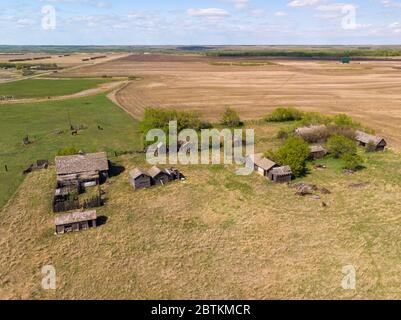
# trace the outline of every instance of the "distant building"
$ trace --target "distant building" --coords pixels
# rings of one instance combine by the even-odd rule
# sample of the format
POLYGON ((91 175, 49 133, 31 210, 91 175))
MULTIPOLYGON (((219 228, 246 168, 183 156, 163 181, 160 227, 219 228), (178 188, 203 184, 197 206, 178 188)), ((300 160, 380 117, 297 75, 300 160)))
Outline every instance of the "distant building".
POLYGON ((373 144, 374 148, 375 146, 375 151, 384 151, 387 145, 387 143, 385 139, 381 137, 372 135, 366 133, 361 131, 357 131, 356 134, 356 139, 359 145, 363 147, 367 147, 369 144, 373 144))
POLYGON ((60 187, 72 185, 76 185, 86 187, 98 185, 103 180, 107 179, 108 176, 109 166, 107 155, 104 151, 99 153, 83 154, 68 156, 60 156, 55 159, 57 179, 58 186, 60 187))
POLYGON ((322 146, 320 145, 310 146, 310 159, 315 159, 313 160, 321 159, 325 157, 327 153, 327 150, 322 146))
POLYGON ((151 187, 152 183, 152 179, 147 173, 142 171, 139 169, 134 169, 129 173, 131 186, 132 185, 136 190, 141 189, 143 189, 151 187))
POLYGON ((269 179, 277 183, 284 183, 291 182, 293 174, 291 168, 288 166, 283 166, 285 167, 281 167, 273 168, 269 173, 269 179))
POLYGON ((97 218, 97 214, 95 210, 91 211, 79 212, 68 214, 58 215, 55 219, 56 234, 62 234, 70 232, 75 232, 88 229, 92 227, 96 227, 97 223, 96 224, 97 218))

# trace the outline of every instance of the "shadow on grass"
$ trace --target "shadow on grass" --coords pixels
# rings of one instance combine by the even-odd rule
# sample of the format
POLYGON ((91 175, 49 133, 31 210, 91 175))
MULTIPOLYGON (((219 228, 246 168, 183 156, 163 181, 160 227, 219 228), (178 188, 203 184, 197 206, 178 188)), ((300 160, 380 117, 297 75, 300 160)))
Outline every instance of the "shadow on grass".
POLYGON ((104 216, 99 216, 97 219, 97 223, 96 221, 97 227, 100 227, 106 224, 108 220, 108 217, 104 216))
POLYGON ((109 173, 109 177, 116 177, 123 173, 126 170, 125 167, 115 164, 111 163, 110 166, 109 173))

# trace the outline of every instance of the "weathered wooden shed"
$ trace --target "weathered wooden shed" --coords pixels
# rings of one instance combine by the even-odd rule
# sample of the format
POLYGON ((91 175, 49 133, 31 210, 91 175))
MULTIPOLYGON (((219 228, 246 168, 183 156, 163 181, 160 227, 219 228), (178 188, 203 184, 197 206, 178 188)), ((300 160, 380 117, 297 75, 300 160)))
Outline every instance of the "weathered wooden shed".
POLYGON ((254 165, 254 170, 259 174, 263 176, 268 177, 269 172, 274 168, 279 166, 276 163, 264 157, 263 154, 255 154, 254 157, 253 161, 254 165))
POLYGON ((385 139, 381 137, 368 134, 364 132, 360 131, 356 131, 356 140, 360 146, 365 147, 367 147, 370 143, 374 145, 375 147, 375 151, 384 151, 387 145, 387 143, 385 139))
POLYGON ((81 154, 69 156, 60 156, 55 159, 57 179, 59 187, 78 184, 84 187, 93 186, 98 184, 103 180, 107 179, 108 176, 109 166, 107 155, 104 151, 99 153, 81 154))
POLYGON ((164 185, 171 181, 171 177, 170 174, 163 169, 158 168, 158 167, 155 166, 148 170, 148 174, 152 179, 152 184, 155 185, 164 185))
POLYGON ((327 153, 327 151, 323 146, 319 145, 315 145, 310 147, 310 159, 315 159, 313 160, 321 159, 325 157, 327 153))
POLYGON ((130 170, 129 176, 131 185, 137 190, 139 189, 143 189, 151 187, 152 183, 152 178, 145 172, 141 171, 141 170, 136 168, 131 171, 130 170))
POLYGON ((273 168, 269 173, 269 179, 277 183, 284 183, 291 182, 292 178, 292 171, 290 167, 288 166, 285 166, 281 167, 273 168))
POLYGON ((62 234, 70 232, 75 232, 88 229, 92 227, 96 227, 97 215, 96 210, 91 210, 93 211, 79 212, 73 213, 60 215, 55 218, 56 234, 62 234))

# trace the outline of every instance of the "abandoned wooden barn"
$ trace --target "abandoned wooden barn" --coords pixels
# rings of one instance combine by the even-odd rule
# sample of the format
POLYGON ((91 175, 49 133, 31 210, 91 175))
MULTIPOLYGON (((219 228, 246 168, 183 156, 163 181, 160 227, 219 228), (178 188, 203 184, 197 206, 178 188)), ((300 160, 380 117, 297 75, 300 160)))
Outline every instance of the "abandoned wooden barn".
POLYGON ((315 145, 310 147, 310 159, 315 159, 313 160, 321 159, 325 157, 327 153, 327 151, 323 146, 319 145, 315 145))
POLYGON ((385 139, 381 137, 372 135, 366 133, 361 131, 357 131, 356 134, 356 140, 360 146, 364 147, 368 147, 369 144, 371 144, 375 147, 375 151, 384 151, 387 145, 387 143, 385 139))
POLYGON ((136 168, 129 172, 131 186, 132 185, 136 190, 141 189, 143 189, 151 187, 152 183, 152 179, 147 173, 142 171, 136 168))
POLYGON ((274 168, 279 166, 278 165, 272 161, 264 157, 263 154, 255 154, 253 160, 254 168, 253 168, 256 172, 265 177, 268 177, 269 172, 274 168))
POLYGON ((91 211, 81 212, 60 215, 55 218, 56 234, 62 234, 70 232, 75 232, 88 229, 92 227, 96 227, 97 223, 96 224, 97 218, 97 212, 94 210, 91 211))
POLYGON ((83 154, 68 156, 60 156, 55 159, 57 179, 57 183, 59 187, 73 185, 77 185, 81 187, 87 187, 96 185, 107 179, 108 176, 109 166, 107 155, 104 151, 99 153, 83 154))
POLYGON ((155 185, 164 185, 171 181, 171 179, 170 174, 163 169, 161 169, 159 168, 155 166, 148 170, 148 174, 152 179, 152 184, 155 185))
POLYGON ((284 183, 291 182, 293 174, 291 168, 288 166, 284 166, 282 167, 277 167, 272 169, 269 173, 269 179, 277 183, 284 183))

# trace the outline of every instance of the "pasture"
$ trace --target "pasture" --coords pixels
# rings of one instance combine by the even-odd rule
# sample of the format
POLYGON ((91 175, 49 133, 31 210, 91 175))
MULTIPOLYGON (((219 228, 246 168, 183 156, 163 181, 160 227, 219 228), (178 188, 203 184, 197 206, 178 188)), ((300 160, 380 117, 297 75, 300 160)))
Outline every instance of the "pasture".
POLYGON ((0 116, 2 120, 0 131, 2 138, 0 142, 0 206, 1 208, 15 191, 23 179, 22 171, 37 160, 44 159, 54 162, 54 157, 60 148, 73 146, 86 152, 97 151, 107 151, 138 150, 141 145, 137 130, 137 122, 128 116, 120 109, 113 104, 103 95, 53 102, 34 103, 17 105, 0 105, 0 116), (70 124, 76 127, 81 126, 85 128, 76 136, 72 136, 70 132, 70 124), (22 141, 26 135, 32 143, 25 146, 22 141), (8 165, 8 172, 5 171, 4 165, 8 165), (97 130, 99 125, 104 130, 97 130))
POLYGON ((109 81, 108 79, 42 79, 31 79, 9 82, 0 84, 0 96, 14 96, 15 99, 42 98, 69 95, 94 88, 109 81))
MULTIPOLYGON (((0 232, 0 269, 1 279, 0 298, 55 299, 293 299, 401 298, 398 236, 401 231, 401 221, 398 213, 401 209, 401 202, 398 195, 401 191, 400 163, 399 156, 390 151, 366 155, 366 169, 352 175, 343 173, 335 161, 329 158, 318 162, 327 166, 326 170, 311 169, 311 174, 295 182, 307 181, 331 190, 331 194, 321 195, 321 200, 296 196, 294 190, 285 185, 274 184, 256 174, 244 177, 235 176, 235 166, 179 166, 187 181, 135 192, 128 182, 128 171, 137 166, 147 168, 142 156, 123 156, 114 160, 127 171, 110 179, 103 187, 107 196, 106 205, 98 210, 99 215, 107 217, 107 222, 98 229, 56 237, 54 233, 51 199, 54 181, 54 169, 34 173, 25 180, 17 194, 1 213, 0 232), (57 274, 57 291, 47 293, 41 289, 41 266, 54 264, 57 274), (342 290, 343 266, 354 265, 357 272, 357 291, 342 290)), ((261 151, 278 143, 273 137, 278 130, 278 125, 256 125, 257 149, 261 151)))

